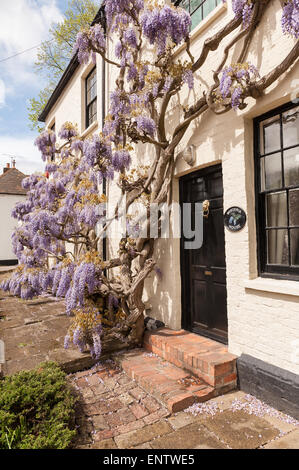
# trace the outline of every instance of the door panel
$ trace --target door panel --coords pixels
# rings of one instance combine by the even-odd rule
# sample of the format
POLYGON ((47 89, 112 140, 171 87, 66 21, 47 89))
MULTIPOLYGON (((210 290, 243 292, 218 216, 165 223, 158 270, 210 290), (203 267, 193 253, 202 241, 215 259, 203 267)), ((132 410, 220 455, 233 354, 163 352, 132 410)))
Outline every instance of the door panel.
POLYGON ((196 333, 204 335, 223 342, 227 342, 227 304, 225 247, 223 213, 223 186, 221 165, 217 165, 183 177, 180 181, 180 192, 181 204, 187 202, 192 203, 210 200, 209 217, 203 219, 203 246, 199 249, 187 251, 184 247, 184 240, 182 236, 181 253, 182 295, 183 327, 196 333))

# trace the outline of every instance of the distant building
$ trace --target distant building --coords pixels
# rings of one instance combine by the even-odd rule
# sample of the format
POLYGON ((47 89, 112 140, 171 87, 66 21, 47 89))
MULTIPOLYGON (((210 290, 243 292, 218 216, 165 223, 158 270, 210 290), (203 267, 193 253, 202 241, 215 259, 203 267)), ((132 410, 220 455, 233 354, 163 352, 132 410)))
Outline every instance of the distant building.
POLYGON ((12 249, 11 237, 17 222, 11 215, 12 210, 16 204, 26 198, 26 192, 22 186, 22 180, 27 176, 15 168, 15 163, 14 161, 11 168, 9 162, 3 170, 3 174, 0 177, 0 218, 1 222, 0 231, 0 265, 8 265, 17 264, 17 260, 12 249))

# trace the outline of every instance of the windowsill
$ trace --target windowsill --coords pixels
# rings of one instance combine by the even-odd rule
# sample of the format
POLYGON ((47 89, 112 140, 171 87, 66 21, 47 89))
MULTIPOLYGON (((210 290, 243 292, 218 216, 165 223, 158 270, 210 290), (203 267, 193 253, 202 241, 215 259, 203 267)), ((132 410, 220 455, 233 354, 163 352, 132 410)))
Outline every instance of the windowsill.
POLYGON ((244 287, 247 289, 269 292, 287 295, 299 296, 299 283, 296 281, 285 280, 269 279, 259 277, 255 279, 244 281, 244 287))
MULTIPOLYGON (((190 42, 194 41, 197 37, 198 36, 204 32, 220 15, 227 11, 227 4, 225 3, 221 3, 223 4, 218 5, 214 10, 210 12, 208 16, 205 18, 191 31, 190 36, 190 42)), ((183 45, 179 46, 175 52, 175 56, 176 55, 180 53, 186 48, 186 44, 181 44, 183 45)))
POLYGON ((98 127, 98 121, 94 121, 88 128, 84 130, 80 137, 82 139, 86 138, 86 137, 98 127))

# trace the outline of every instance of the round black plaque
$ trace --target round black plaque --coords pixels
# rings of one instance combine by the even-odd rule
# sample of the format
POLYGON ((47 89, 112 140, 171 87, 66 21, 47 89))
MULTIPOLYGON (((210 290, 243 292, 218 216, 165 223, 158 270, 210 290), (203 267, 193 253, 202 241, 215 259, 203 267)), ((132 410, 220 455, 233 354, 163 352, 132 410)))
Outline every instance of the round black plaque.
POLYGON ((244 228, 244 227, 246 223, 246 214, 242 208, 238 207, 231 207, 225 212, 224 219, 225 226, 232 232, 236 232, 244 228))

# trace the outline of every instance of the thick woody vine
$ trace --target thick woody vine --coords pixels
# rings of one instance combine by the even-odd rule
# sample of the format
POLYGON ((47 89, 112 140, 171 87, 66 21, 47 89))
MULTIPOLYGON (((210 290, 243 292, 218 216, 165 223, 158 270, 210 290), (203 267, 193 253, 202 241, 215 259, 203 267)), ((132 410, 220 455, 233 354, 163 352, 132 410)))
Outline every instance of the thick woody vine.
POLYGON ((10 279, 1 284, 1 288, 25 299, 49 293, 59 298, 65 298, 66 313, 72 317, 72 323, 64 341, 67 348, 71 341, 83 351, 88 347, 92 355, 98 358, 103 351, 114 350, 139 344, 142 338, 144 305, 142 299, 145 279, 160 262, 154 258, 154 239, 149 236, 131 236, 142 223, 149 230, 149 219, 136 221, 128 216, 127 229, 119 243, 118 257, 104 260, 101 254, 101 237, 113 219, 119 217, 121 202, 125 201, 125 213, 129 214, 132 204, 141 201, 149 208, 150 204, 171 203, 171 184, 176 161, 175 151, 192 122, 209 110, 216 114, 224 114, 232 109, 245 109, 248 96, 258 100, 267 88, 294 65, 299 56, 299 0, 289 0, 283 3, 281 25, 283 32, 295 38, 294 45, 282 62, 261 78, 256 67, 247 60, 254 34, 264 16, 268 14, 270 0, 232 0, 234 16, 224 27, 204 42, 201 50, 192 51, 190 39, 191 18, 186 11, 157 0, 105 0, 106 32, 99 23, 79 33, 76 44, 79 62, 95 61, 97 53, 117 71, 115 90, 111 93, 109 112, 102 132, 86 140, 81 139, 72 123, 65 123, 59 133, 60 148, 56 142, 55 134, 50 130, 43 132, 36 141, 46 165, 46 175, 32 175, 24 180, 24 188, 28 190, 26 201, 18 204, 14 210, 14 216, 22 222, 13 235, 13 245, 20 264, 10 279), (222 57, 213 75, 213 82, 189 108, 182 110, 183 116, 174 129, 167 127, 167 115, 173 98, 186 86, 193 90, 195 74, 199 74, 211 53, 222 48, 222 57), (106 197, 98 191, 104 179, 117 182, 122 195, 109 222, 106 217, 106 197), (134 167, 131 162, 135 144, 144 145, 151 159, 151 165, 147 167, 134 167), (241 44, 239 56, 235 63, 229 63, 230 52, 237 44, 241 44), (175 53, 179 44, 185 44, 186 60, 179 60, 175 53), (115 49, 113 59, 108 54, 106 37, 113 38, 115 49))

